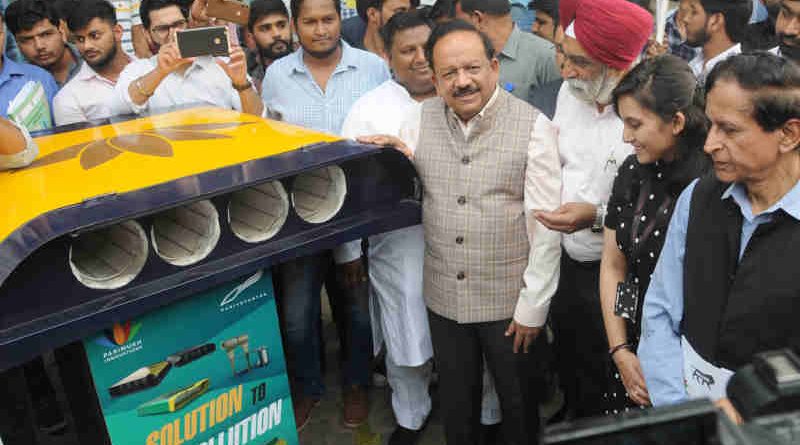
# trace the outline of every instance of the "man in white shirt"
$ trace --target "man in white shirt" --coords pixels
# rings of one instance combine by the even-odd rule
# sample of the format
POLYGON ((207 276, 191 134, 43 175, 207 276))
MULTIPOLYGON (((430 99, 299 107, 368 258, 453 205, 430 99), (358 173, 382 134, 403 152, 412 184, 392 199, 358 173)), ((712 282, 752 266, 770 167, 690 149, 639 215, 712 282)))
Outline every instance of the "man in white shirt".
POLYGON ((190 58, 181 58, 176 41, 176 32, 188 26, 188 9, 182 0, 143 0, 141 4, 141 15, 142 21, 153 42, 159 46, 158 54, 148 59, 142 59, 129 64, 121 74, 115 88, 111 104, 112 114, 142 113, 146 111, 164 109, 182 105, 199 104, 211 105, 257 115, 263 115, 263 103, 247 75, 245 55, 242 49, 234 43, 231 48, 230 61, 226 63, 209 56, 190 58))
POLYGON ((7 169, 24 167, 32 162, 38 154, 38 148, 25 128, 13 122, 0 117, 0 141, 4 141, 0 146, 0 171, 7 169))
MULTIPOLYGON (((412 445, 416 443, 431 409, 431 401, 428 391, 431 368, 430 359, 433 355, 425 305, 422 295, 422 272, 424 245, 422 226, 418 225, 369 237, 369 269, 373 339, 376 355, 383 342, 386 346, 386 365, 388 381, 392 389, 392 405, 398 425, 388 441, 389 445, 412 445)), ((431 32, 431 24, 417 12, 395 14, 383 28, 385 54, 394 77, 357 100, 343 123, 342 136, 350 137, 379 134, 398 136, 403 117, 423 100, 436 94, 430 72, 424 53, 424 46, 431 32)), ((351 261, 361 256, 361 240, 354 243, 353 255, 342 260, 351 261)))
POLYGON ((124 68, 133 60, 121 47, 122 27, 117 21, 114 8, 105 0, 85 0, 78 3, 67 18, 67 23, 76 46, 85 62, 74 78, 67 82, 53 100, 53 112, 56 125, 63 125, 111 117, 110 104, 116 82, 124 68))
POLYGON ((618 167, 632 151, 632 146, 623 142, 623 124, 610 105, 614 88, 639 57, 653 27, 653 18, 648 12, 633 3, 623 0, 560 0, 560 21, 565 30, 561 48, 563 58, 562 75, 566 78, 558 96, 553 122, 557 133, 554 137, 561 158, 563 187, 561 197, 562 205, 555 212, 537 212, 536 217, 548 228, 562 232, 561 280, 551 307, 551 319, 554 332, 557 369, 568 407, 577 418, 603 414, 603 393, 607 376, 605 334, 598 291, 599 267, 602 248, 602 217, 618 167))
POLYGON ((682 13, 678 16, 686 31, 686 41, 690 46, 703 49, 689 63, 700 85, 704 84, 706 76, 717 63, 731 56, 741 53, 742 48, 740 43, 743 39, 752 10, 752 0, 681 0, 679 6, 682 13))
POLYGON ((558 233, 548 230, 533 218, 534 210, 553 210, 560 204, 560 168, 556 145, 538 140, 553 134, 549 121, 536 110, 498 86, 499 64, 489 39, 466 22, 454 21, 437 26, 426 46, 438 95, 410 110, 401 127, 400 140, 385 135, 362 139, 369 142, 394 145, 413 159, 423 184, 423 222, 425 242, 423 292, 427 304, 434 358, 439 374, 440 399, 447 445, 477 444, 484 358, 494 379, 503 415, 502 433, 507 445, 535 444, 539 436, 538 394, 534 342, 546 320, 551 297, 556 289, 560 251, 558 233))
POLYGON ((776 31, 778 38, 779 46, 773 50, 778 54, 797 63, 800 63, 800 0, 782 0, 776 22, 776 31))

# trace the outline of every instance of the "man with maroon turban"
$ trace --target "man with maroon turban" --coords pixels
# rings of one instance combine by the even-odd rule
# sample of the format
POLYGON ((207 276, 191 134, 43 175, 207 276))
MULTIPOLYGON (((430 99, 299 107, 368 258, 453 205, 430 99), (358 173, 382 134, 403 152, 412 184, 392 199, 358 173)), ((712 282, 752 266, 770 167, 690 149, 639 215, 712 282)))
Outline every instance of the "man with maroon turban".
POLYGON ((577 417, 602 414, 607 368, 610 364, 598 292, 603 220, 605 208, 618 167, 632 151, 632 147, 622 141, 623 124, 611 106, 612 92, 622 77, 637 61, 653 29, 653 18, 645 9, 625 0, 560 0, 560 20, 565 33, 560 49, 564 56, 563 75, 565 79, 558 96, 553 123, 558 135, 541 141, 556 141, 562 164, 562 206, 551 212, 537 212, 536 217, 547 227, 562 233, 561 274, 558 289, 552 301, 551 318, 556 344, 557 367, 570 411, 577 417))

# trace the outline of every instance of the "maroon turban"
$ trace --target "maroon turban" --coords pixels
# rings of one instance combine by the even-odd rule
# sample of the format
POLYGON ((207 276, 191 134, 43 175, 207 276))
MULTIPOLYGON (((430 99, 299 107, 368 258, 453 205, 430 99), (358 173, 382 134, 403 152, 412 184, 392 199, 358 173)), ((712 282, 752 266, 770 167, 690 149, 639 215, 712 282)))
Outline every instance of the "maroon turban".
POLYGON ((641 7, 626 0, 560 0, 560 22, 565 32, 571 23, 574 27, 575 37, 590 57, 606 65, 619 70, 627 70, 640 54, 653 30, 654 23, 651 14, 641 7))

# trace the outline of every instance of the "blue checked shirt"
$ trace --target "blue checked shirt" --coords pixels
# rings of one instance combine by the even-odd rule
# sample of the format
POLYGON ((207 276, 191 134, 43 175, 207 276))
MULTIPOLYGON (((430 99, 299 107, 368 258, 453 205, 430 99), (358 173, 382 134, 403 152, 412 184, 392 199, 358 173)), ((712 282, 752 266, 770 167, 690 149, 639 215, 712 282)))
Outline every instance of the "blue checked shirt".
POLYGON ((320 88, 303 62, 303 52, 302 48, 287 56, 272 63, 265 73, 262 85, 262 95, 268 116, 275 116, 286 122, 329 133, 339 134, 345 118, 354 102, 361 96, 390 78, 390 73, 384 61, 374 54, 353 48, 342 40, 342 57, 327 83, 324 91, 320 88))
POLYGON ((677 14, 677 10, 673 10, 667 19, 665 29, 665 33, 667 37, 668 48, 670 53, 683 59, 688 62, 696 56, 699 50, 698 48, 694 48, 685 43, 683 38, 678 30, 676 22, 677 14))

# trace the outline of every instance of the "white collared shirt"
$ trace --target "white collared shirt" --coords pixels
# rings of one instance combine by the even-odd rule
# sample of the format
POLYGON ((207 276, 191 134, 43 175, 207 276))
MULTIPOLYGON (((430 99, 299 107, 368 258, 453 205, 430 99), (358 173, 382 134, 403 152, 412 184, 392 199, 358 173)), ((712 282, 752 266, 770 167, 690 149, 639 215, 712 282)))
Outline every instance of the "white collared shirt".
MULTIPOLYGON (((558 96, 556 110, 553 120, 558 132, 557 145, 562 167, 562 194, 561 199, 563 203, 582 202, 600 206, 607 203, 618 168, 633 151, 633 147, 623 141, 623 122, 615 113, 612 105, 607 105, 601 113, 595 105, 591 105, 577 98, 571 91, 568 83, 564 82, 558 96)), ((562 240, 564 248, 572 259, 582 262, 596 261, 600 259, 602 250, 602 234, 592 233, 589 228, 569 234, 564 234, 562 240)))
MULTIPOLYGON (((557 133, 555 127, 545 115, 540 113, 531 131, 531 138, 528 149, 528 158, 524 182, 524 205, 528 238, 530 246, 528 264, 523 274, 523 283, 514 313, 513 319, 524 326, 535 327, 543 326, 549 312, 550 303, 558 285, 561 253, 559 233, 549 230, 533 217, 533 212, 538 210, 551 211, 560 206, 559 192, 563 186, 556 141, 557 133)), ((399 136, 414 152, 420 136, 422 107, 411 108, 402 122, 399 136)), ((494 104, 499 93, 499 85, 490 99, 480 112, 466 123, 457 119, 466 138, 489 107, 494 104)))
POLYGON ((713 58, 706 61, 702 49, 689 63, 691 68, 700 85, 705 84, 705 80, 709 72, 720 62, 728 58, 741 53, 742 49, 741 44, 737 43, 713 58))
POLYGON ((150 98, 142 105, 138 105, 133 102, 128 91, 132 82, 149 73, 157 67, 157 54, 147 59, 140 59, 128 65, 121 73, 113 94, 111 108, 113 115, 135 113, 139 114, 152 109, 165 109, 188 104, 208 105, 240 111, 242 110, 239 93, 233 88, 232 82, 223 69, 216 63, 215 59, 209 56, 198 57, 183 73, 173 72, 163 79, 150 98))
POLYGON ((83 63, 80 70, 73 79, 66 83, 53 100, 53 112, 56 125, 64 125, 73 123, 106 118, 112 116, 111 103, 115 82, 100 75, 86 63, 83 63))

